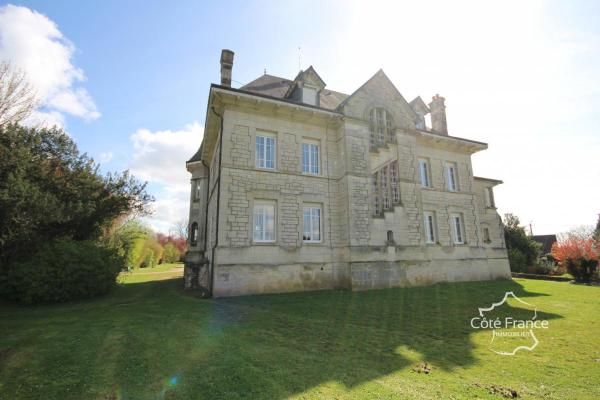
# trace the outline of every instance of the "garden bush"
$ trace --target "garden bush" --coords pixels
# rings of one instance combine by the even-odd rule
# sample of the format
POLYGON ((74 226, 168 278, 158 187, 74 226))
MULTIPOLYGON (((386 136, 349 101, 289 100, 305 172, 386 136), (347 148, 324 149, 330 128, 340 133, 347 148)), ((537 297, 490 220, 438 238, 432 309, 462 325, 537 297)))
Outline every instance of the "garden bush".
POLYGON ((588 238, 572 235, 553 245, 552 250, 552 255, 574 277, 577 282, 589 282, 592 280, 598 280, 598 267, 599 255, 595 240, 591 237, 588 238))
POLYGON ((106 293, 116 285, 116 279, 119 272, 125 268, 124 259, 113 250, 88 241, 61 240, 42 244, 39 250, 33 254, 25 261, 16 262, 3 269, 0 275, 0 292, 5 298, 29 304, 44 302, 62 302, 70 300, 94 297, 106 293))
POLYGON ((510 267, 511 271, 516 272, 526 272, 527 268, 527 257, 518 249, 513 248, 508 250, 508 255, 510 267))
POLYGON ((172 242, 168 242, 164 247, 164 252, 163 261, 168 263, 172 263, 180 261, 181 255, 178 249, 172 242))
POLYGON ((516 272, 525 272, 527 268, 535 265, 538 259, 541 246, 526 234, 524 227, 520 225, 519 218, 512 214, 506 214, 503 222, 504 228, 505 243, 508 250, 509 262, 511 271, 516 272))
POLYGON ((582 257, 574 259, 569 258, 565 260, 566 267, 568 272, 574 277, 575 281, 585 283, 589 282, 598 278, 597 274, 598 260, 588 259, 582 257))

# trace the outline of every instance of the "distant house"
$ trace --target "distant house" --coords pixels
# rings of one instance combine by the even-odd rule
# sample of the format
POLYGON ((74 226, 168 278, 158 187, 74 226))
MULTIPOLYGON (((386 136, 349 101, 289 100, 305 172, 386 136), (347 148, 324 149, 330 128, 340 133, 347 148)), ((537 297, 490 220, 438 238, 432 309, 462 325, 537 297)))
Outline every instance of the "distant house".
POLYGON ((552 234, 548 235, 535 235, 531 238, 542 246, 540 250, 541 255, 543 256, 550 253, 552 248, 553 244, 557 242, 557 238, 555 234, 552 234))
POLYGON ((213 297, 335 288, 358 290, 431 284, 442 281, 486 280, 511 277, 501 222, 494 203, 493 188, 503 182, 473 175, 471 155, 487 149, 487 144, 450 135, 447 128, 444 98, 435 94, 428 105, 419 96, 408 103, 381 69, 350 95, 329 89, 312 66, 301 72, 292 80, 265 74, 238 89, 230 87, 234 53, 224 49, 221 59, 221 83, 210 86, 203 142, 199 150, 186 164, 191 176, 189 249, 184 273, 186 287, 202 289, 213 297), (431 127, 426 126, 426 115, 431 121, 431 127))

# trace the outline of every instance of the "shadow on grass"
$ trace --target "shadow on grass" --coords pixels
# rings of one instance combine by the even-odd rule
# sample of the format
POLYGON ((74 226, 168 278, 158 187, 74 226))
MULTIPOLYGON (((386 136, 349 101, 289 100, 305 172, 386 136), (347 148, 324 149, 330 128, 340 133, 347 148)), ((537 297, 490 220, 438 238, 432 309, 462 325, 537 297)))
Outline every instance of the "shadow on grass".
MULTIPOLYGON (((183 294, 181 278, 168 280, 126 284, 106 298, 60 306, 43 307, 16 317, 10 324, 14 334, 0 340, 0 350, 10 349, 12 355, 19 340, 37 354, 35 368, 29 370, 48 398, 99 398, 103 395, 118 398, 282 398, 302 392, 333 380, 350 388, 425 361, 447 371, 477 363, 470 319, 477 315, 478 307, 488 306, 501 299, 507 290, 524 299, 545 295, 526 291, 516 281, 501 281, 443 284, 426 287, 359 292, 329 291, 202 300, 183 294), (36 327, 45 329, 45 335, 33 336, 36 327)), ((8 367, 0 370, 2 381, 13 383, 0 388, 0 398, 33 383, 9 362, 8 367)), ((561 316, 537 312, 540 319, 553 319, 561 316)), ((511 309, 518 316, 521 310, 511 309)))
MULTIPOLYGON (((478 307, 484 307, 501 300, 506 291, 511 291, 521 298, 530 298, 546 294, 526 292, 521 285, 513 281, 497 281, 453 284, 443 284, 427 287, 358 292, 334 291, 278 295, 253 296, 211 300, 210 333, 222 337, 207 361, 185 367, 182 376, 201 376, 194 385, 180 388, 189 395, 198 390, 209 398, 227 397, 280 398, 299 393, 328 381, 336 381, 349 388, 425 361, 445 370, 476 363, 471 335, 475 332, 470 325, 470 319, 477 315, 478 307), (405 356, 406 349, 413 357, 405 356)), ((508 307, 514 317, 530 318, 529 310, 508 307)), ((538 319, 559 319, 559 315, 538 312, 538 319)))

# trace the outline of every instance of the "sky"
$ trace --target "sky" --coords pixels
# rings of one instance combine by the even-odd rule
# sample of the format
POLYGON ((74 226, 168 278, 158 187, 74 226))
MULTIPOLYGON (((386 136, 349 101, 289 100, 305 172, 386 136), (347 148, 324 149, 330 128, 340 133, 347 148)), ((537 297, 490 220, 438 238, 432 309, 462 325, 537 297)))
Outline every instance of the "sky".
POLYGON ((514 213, 537 234, 560 233, 581 225, 595 224, 600 208, 600 1, 513 1, 309 1, 92 1, 78 2, 57 0, 0 2, 0 60, 7 60, 27 73, 43 104, 28 122, 62 126, 82 150, 94 158, 105 172, 127 170, 148 183, 148 190, 157 198, 148 224, 165 233, 187 216, 190 186, 185 163, 197 149, 202 139, 209 85, 219 82, 219 59, 221 48, 234 50, 233 87, 239 87, 266 73, 291 78, 312 64, 330 89, 351 94, 381 67, 408 101, 419 95, 427 102, 436 92, 446 98, 449 134, 489 143, 489 149, 473 156, 474 175, 504 180, 494 191, 499 214, 514 213))

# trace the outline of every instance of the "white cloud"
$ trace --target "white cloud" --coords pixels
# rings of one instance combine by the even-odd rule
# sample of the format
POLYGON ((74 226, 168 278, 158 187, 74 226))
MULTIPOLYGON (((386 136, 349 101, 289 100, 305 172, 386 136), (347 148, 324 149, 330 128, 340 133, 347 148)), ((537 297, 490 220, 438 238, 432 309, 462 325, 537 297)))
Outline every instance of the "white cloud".
POLYGON ((111 161, 113 159, 114 155, 112 151, 107 151, 109 152, 104 152, 100 154, 99 159, 100 162, 103 163, 107 163, 111 161))
POLYGON ((185 167, 185 163, 198 149, 203 136, 203 127, 197 122, 185 126, 182 130, 177 131, 167 130, 153 132, 147 129, 140 129, 130 137, 134 147, 134 152, 130 168, 131 172, 139 178, 154 184, 160 188, 155 195, 154 214, 149 220, 150 224, 157 230, 166 231, 178 221, 187 218, 188 212, 190 189, 189 183, 190 176, 185 167))
POLYGON ((0 60, 9 61, 13 66, 21 69, 27 73, 27 78, 36 91, 41 101, 42 110, 32 117, 32 122, 47 125, 51 123, 59 123, 64 126, 64 114, 69 114, 89 120, 97 119, 100 115, 93 100, 85 88, 77 85, 85 80, 84 72, 72 64, 71 60, 75 51, 75 47, 60 31, 55 23, 45 16, 28 8, 9 4, 0 8, 0 60))

